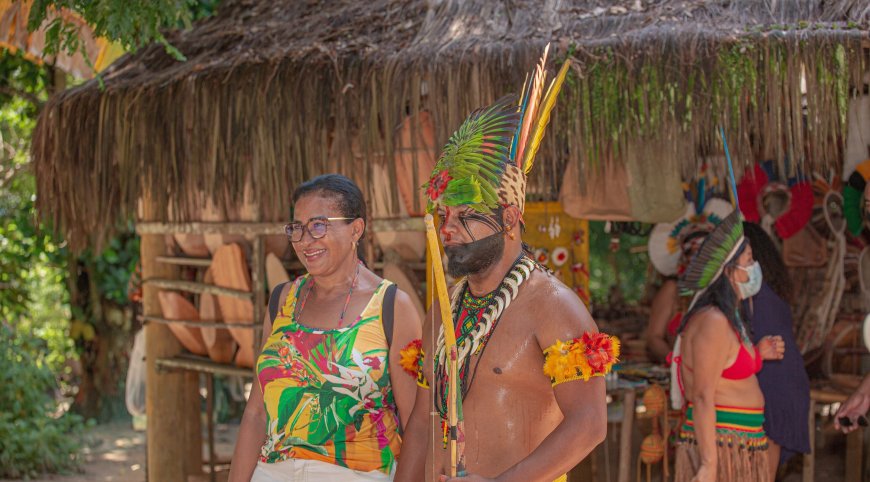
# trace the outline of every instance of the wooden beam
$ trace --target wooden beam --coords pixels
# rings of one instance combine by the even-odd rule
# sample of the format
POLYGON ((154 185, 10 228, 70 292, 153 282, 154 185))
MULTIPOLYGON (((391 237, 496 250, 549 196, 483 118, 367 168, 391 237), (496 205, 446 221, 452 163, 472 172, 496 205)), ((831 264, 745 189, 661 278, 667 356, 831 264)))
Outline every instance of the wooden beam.
POLYGON ((815 400, 810 399, 808 418, 809 432, 809 437, 810 453, 803 455, 802 482, 814 482, 815 453, 816 451, 815 442, 816 426, 815 422, 816 418, 815 413, 815 400))
MULTIPOLYGON (((253 241, 251 261, 251 274, 253 297, 253 318, 254 335, 252 338, 254 358, 256 360, 260 353, 262 337, 262 326, 267 302, 265 296, 266 282, 264 246, 263 237, 259 236, 253 241)), ((254 368, 256 371, 256 363, 254 368)))
MULTIPOLYGON (((181 351, 181 346, 167 326, 155 322, 145 325, 146 353, 147 468, 150 481, 186 481, 188 475, 201 471, 202 461, 202 449, 198 393, 198 374, 191 372, 162 372, 158 370, 157 359, 177 356, 181 351)), ((177 269, 173 266, 157 262, 156 257, 165 255, 165 244, 163 235, 145 235, 141 237, 140 249, 142 274, 146 278, 174 278, 177 269)), ((143 316, 163 316, 158 298, 159 286, 152 284, 143 284, 143 316)), ((146 216, 150 214, 150 204, 146 199, 144 208, 146 216)))
POLYGON ((632 437, 635 414, 635 407, 636 393, 634 389, 628 389, 624 392, 623 405, 623 416, 622 425, 620 429, 619 449, 618 458, 619 462, 617 482, 629 482, 630 478, 631 468, 632 437))
POLYGON ((237 322, 233 323, 215 322, 199 320, 192 320, 166 319, 161 317, 149 316, 142 316, 138 318, 147 324, 152 322, 169 325, 175 324, 185 326, 191 326, 201 328, 206 328, 227 329, 231 328, 236 329, 255 329, 254 323, 237 322))
MULTIPOLYGON (((177 223, 155 222, 139 222, 136 226, 136 231, 138 235, 159 234, 227 234, 256 236, 257 235, 284 235, 284 223, 254 222, 197 222, 177 223)), ((393 231, 417 231, 421 232, 426 230, 421 217, 408 217, 406 218, 382 219, 373 219, 368 222, 370 227, 374 232, 393 231)))
POLYGON ((237 222, 200 222, 178 223, 150 222, 141 222, 136 224, 136 232, 141 235, 152 234, 212 234, 257 235, 284 235, 284 223, 237 222))
POLYGON ((856 430, 846 435, 845 473, 845 482, 861 482, 863 470, 862 464, 863 452, 863 430, 856 430))
POLYGON ((220 374, 250 378, 254 375, 250 369, 237 367, 230 365, 220 364, 204 358, 187 355, 179 355, 181 356, 162 358, 157 360, 156 365, 160 371, 166 372, 183 371, 189 371, 203 373, 220 374))
POLYGON ((191 257, 169 256, 159 256, 155 258, 157 262, 166 264, 182 266, 205 267, 209 267, 212 261, 211 258, 197 258, 191 257))
POLYGON ((370 221, 371 228, 375 232, 408 231, 425 232, 425 225, 422 217, 405 217, 407 218, 384 219, 374 219, 370 221))
MULTIPOLYGON (((179 256, 158 256, 156 261, 161 263, 180 266, 187 266, 205 268, 209 267, 212 261, 211 258, 199 258, 179 256)), ((304 265, 297 260, 282 260, 282 265, 289 270, 304 270, 304 265)), ((426 262, 399 261, 410 269, 423 271, 426 268, 426 262)), ((369 264, 371 267, 377 270, 383 269, 385 263, 378 261, 369 264)), ((0 284, 1 289, 3 284, 0 284)))
POLYGON ((166 279, 162 278, 150 278, 143 280, 143 285, 152 286, 158 288, 183 291, 202 294, 203 293, 246 299, 252 299, 252 293, 198 282, 166 279))

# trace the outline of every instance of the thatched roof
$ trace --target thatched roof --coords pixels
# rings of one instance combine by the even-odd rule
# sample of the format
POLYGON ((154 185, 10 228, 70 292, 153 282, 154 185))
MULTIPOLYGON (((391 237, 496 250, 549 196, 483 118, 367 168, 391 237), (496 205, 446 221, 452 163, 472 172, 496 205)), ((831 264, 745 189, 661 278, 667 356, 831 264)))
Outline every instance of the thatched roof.
MULTIPOLYGON (((571 54, 577 63, 558 107, 534 177, 534 190, 545 195, 557 189, 566 161, 579 162, 584 173, 602 162, 618 161, 626 146, 653 137, 671 139, 672 152, 650 152, 650 163, 658 156, 681 156, 686 172, 695 169, 698 154, 719 150, 715 126, 725 124, 732 148, 745 163, 755 154, 782 159, 787 155, 807 167, 838 163, 849 87, 861 85, 870 9, 865 0, 546 0, 400 0, 386 1, 225 0, 216 15, 168 38, 188 59, 177 63, 156 44, 119 60, 104 74, 104 91, 95 80, 51 98, 41 116, 32 142, 41 212, 56 222, 74 247, 103 238, 120 217, 133 215, 142 193, 151 192, 163 218, 171 211, 181 220, 197 217, 196 191, 212 193, 221 209, 240 203, 246 179, 251 178, 262 221, 286 218, 291 187, 314 174, 334 170, 351 174, 368 187, 374 164, 393 158, 394 131, 405 116, 426 109, 433 117, 439 143, 472 110, 518 88, 546 42, 553 42, 556 62, 571 54), (801 70, 806 74, 807 97, 801 99, 801 70)), ((395 167, 387 161, 386 170, 392 178, 395 167)))

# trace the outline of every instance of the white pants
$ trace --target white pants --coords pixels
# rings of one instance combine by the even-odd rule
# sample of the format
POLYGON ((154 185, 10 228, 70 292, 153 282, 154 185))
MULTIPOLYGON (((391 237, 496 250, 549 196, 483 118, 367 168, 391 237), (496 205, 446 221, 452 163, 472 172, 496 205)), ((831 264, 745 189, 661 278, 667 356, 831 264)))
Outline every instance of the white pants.
POLYGON ((383 473, 379 471, 363 472, 320 461, 290 458, 284 461, 275 463, 258 462, 250 482, 331 482, 335 481, 360 482, 377 482, 392 481, 395 470, 389 475, 383 473))

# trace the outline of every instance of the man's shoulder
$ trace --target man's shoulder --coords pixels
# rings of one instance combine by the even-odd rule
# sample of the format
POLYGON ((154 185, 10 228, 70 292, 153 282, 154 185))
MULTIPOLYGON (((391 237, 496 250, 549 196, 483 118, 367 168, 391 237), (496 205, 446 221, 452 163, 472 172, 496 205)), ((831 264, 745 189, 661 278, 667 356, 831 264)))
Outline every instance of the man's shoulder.
POLYGON ((588 331, 597 331, 595 324, 585 305, 575 292, 550 273, 540 269, 536 269, 528 281, 528 286, 521 287, 519 298, 524 314, 527 318, 527 326, 538 335, 547 338, 571 335, 571 337, 579 336, 588 331))
POLYGON ((585 309, 585 305, 576 293, 550 272, 540 268, 533 271, 527 283, 528 286, 520 290, 520 297, 528 297, 529 299, 524 301, 529 301, 537 305, 550 307, 558 311, 564 310, 569 311, 574 311, 578 309, 585 309))

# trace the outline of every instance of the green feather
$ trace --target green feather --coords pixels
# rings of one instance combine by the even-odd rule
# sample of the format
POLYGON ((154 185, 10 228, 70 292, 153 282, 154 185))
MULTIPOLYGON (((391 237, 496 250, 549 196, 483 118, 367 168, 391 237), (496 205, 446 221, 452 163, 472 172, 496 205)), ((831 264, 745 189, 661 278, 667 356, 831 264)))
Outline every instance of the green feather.
POLYGON ((498 206, 498 189, 507 164, 511 162, 509 158, 512 139, 519 121, 519 115, 515 98, 509 95, 489 106, 474 111, 450 137, 433 172, 433 177, 446 169, 452 179, 438 201, 446 205, 459 205, 468 204, 473 208, 482 212, 489 212, 498 206))
POLYGON ((743 242, 744 237, 743 224, 743 217, 739 210, 735 210, 720 223, 706 238, 679 281, 680 292, 684 294, 703 290, 715 281, 716 274, 724 264, 730 262, 729 256, 737 245, 743 242))
POLYGON ((450 206, 469 205, 481 203, 483 199, 481 192, 481 186, 475 177, 469 177, 467 178, 455 179, 450 182, 441 197, 441 202, 446 206, 450 206))

